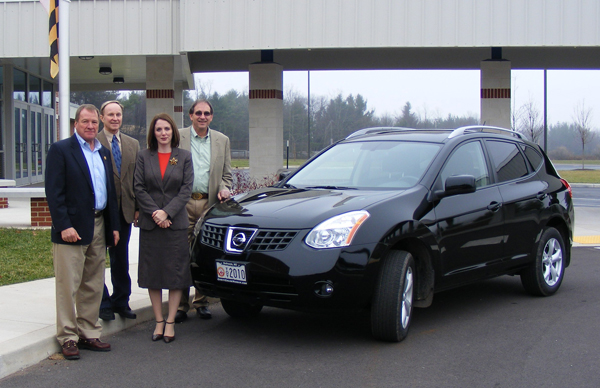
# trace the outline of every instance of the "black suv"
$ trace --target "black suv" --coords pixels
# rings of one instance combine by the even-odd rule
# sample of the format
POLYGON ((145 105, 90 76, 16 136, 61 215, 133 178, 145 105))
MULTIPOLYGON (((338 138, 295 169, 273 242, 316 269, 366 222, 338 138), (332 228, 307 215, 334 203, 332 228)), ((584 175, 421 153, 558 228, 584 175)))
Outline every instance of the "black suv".
POLYGON ((414 307, 428 307, 432 302, 434 293, 483 279, 504 275, 520 275, 525 290, 534 295, 552 295, 560 287, 565 269, 570 263, 574 214, 570 185, 560 177, 539 146, 523 139, 519 133, 495 127, 469 126, 452 130, 392 128, 370 128, 359 131, 325 149, 292 174, 274 186, 246 193, 211 208, 203 221, 196 226, 191 268, 195 286, 207 295, 220 298, 227 314, 234 317, 248 317, 259 313, 264 306, 310 311, 370 310, 372 333, 377 339, 400 342, 407 335, 414 307))

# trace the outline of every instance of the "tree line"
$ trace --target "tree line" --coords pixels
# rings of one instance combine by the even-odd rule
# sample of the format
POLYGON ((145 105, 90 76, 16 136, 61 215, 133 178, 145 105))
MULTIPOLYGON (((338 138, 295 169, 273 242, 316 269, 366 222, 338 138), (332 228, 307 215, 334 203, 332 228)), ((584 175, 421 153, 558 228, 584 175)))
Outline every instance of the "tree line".
MULTIPOLYGON (((462 115, 433 116, 416 112, 408 101, 403 104, 396 115, 377 115, 374 109, 369 109, 366 99, 361 94, 330 97, 311 95, 310 107, 308 97, 293 90, 289 90, 284 93, 283 106, 283 130, 284 146, 289 141, 289 158, 302 160, 312 154, 360 129, 369 127, 390 126, 414 128, 455 128, 466 125, 479 124, 479 117, 470 114, 462 115)), ((184 126, 192 125, 187 112, 193 101, 198 98, 204 98, 210 101, 215 111, 211 127, 222 132, 230 138, 232 150, 248 151, 249 131, 248 94, 233 89, 223 94, 207 90, 200 85, 199 89, 184 92, 184 126)), ((548 126, 548 153, 552 159, 582 159, 582 154, 588 159, 600 159, 600 142, 591 126, 592 109, 582 103, 574 109, 573 122, 561 122, 548 126)), ((97 92, 75 92, 71 94, 71 101, 77 104, 90 103, 100 107, 103 102, 109 100, 119 100, 124 106, 123 131, 139 140, 141 146, 145 147, 146 129, 146 97, 143 91, 120 93, 116 91, 97 92)), ((520 107, 512 109, 512 129, 522 133, 526 138, 539 144, 543 143, 543 122, 540 111, 531 100, 520 107)))

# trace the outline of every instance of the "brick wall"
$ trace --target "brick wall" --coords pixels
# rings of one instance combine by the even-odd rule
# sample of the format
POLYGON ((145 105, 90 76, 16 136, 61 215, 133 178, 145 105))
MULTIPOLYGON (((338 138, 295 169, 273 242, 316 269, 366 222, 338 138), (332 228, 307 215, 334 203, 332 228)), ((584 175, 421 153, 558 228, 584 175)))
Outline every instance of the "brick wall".
POLYGON ((47 201, 46 202, 46 198, 31 198, 31 227, 49 227, 52 223, 47 201))
POLYGON ((8 198, 1 198, 0 196, 0 209, 8 208, 8 198))

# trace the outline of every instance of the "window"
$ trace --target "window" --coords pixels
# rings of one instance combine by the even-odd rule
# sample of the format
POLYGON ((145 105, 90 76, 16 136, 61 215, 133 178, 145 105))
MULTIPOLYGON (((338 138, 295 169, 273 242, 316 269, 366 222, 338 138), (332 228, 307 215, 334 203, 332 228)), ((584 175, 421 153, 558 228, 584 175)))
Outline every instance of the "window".
POLYGON ((32 104, 41 105, 41 87, 42 83, 40 78, 36 77, 30 75, 29 80, 29 85, 28 102, 32 104))
POLYGON ((523 156, 515 143, 504 142, 500 141, 487 141, 486 144, 491 156, 493 165, 497 175, 499 182, 514 180, 527 175, 528 173, 527 165, 523 156))
POLYGON ((14 88, 13 95, 13 100, 26 101, 27 81, 27 76, 25 72, 15 69, 14 68, 13 77, 14 88))
POLYGON ((482 187, 487 185, 490 183, 489 174, 482 148, 480 142, 476 141, 460 145, 451 155, 443 169, 441 175, 444 185, 447 178, 451 176, 462 175, 472 175, 475 179, 476 187, 482 187))
POLYGON ((532 147, 530 146, 525 145, 524 148, 525 155, 534 171, 538 169, 541 166, 543 159, 540 153, 532 147))

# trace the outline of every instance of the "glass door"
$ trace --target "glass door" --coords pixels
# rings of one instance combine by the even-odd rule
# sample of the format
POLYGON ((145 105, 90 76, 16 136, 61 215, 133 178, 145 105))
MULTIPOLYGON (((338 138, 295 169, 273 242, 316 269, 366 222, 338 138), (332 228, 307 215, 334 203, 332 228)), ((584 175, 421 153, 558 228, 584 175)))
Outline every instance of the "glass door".
POLYGON ((42 114, 42 107, 30 105, 30 137, 29 135, 30 142, 29 146, 31 158, 30 160, 31 172, 31 183, 36 183, 43 180, 43 175, 42 170, 43 164, 43 160, 42 156, 43 152, 42 127, 43 129, 42 114))
POLYGON ((14 116, 14 140, 15 152, 14 156, 15 160, 15 177, 17 186, 27 184, 29 183, 29 168, 28 135, 28 109, 27 104, 23 104, 15 101, 14 116))
POLYGON ((49 149, 52 143, 56 142, 56 134, 55 130, 56 122, 54 111, 54 109, 44 108, 43 111, 44 120, 43 129, 44 138, 43 139, 43 163, 42 161, 43 172, 45 175, 46 161, 46 157, 49 149))

